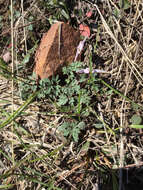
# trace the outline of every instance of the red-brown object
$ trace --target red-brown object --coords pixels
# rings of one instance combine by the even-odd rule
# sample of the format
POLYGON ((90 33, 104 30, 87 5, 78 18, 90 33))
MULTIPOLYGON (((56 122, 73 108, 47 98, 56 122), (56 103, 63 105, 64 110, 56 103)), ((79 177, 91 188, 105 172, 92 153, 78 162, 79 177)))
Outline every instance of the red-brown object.
POLYGON ((58 23, 53 24, 49 30, 43 37, 41 41, 40 45, 36 53, 35 59, 36 65, 34 69, 34 71, 39 78, 44 79, 42 78, 47 78, 55 74, 60 71, 61 66, 62 66, 68 63, 72 63, 76 54, 77 47, 79 43, 80 39, 80 33, 79 31, 75 31, 72 27, 65 23, 61 22, 56 22, 58 23))
POLYGON ((90 37, 90 28, 86 25, 80 24, 79 28, 80 32, 81 35, 85 37, 90 37))
POLYGON ((91 11, 90 11, 86 13, 86 15, 89 19, 92 15, 94 13, 91 11))

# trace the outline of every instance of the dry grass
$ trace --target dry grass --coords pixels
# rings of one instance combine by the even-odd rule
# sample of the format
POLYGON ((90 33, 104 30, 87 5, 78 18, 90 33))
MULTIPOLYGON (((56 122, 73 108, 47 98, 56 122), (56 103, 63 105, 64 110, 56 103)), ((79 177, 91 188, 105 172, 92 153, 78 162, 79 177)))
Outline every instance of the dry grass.
MULTIPOLYGON (((138 184, 138 189, 142 189, 143 166, 143 146, 142 129, 130 129, 131 117, 136 114, 142 117, 143 99, 143 71, 143 5, 142 0, 130 0, 130 5, 128 9, 124 9, 124 6, 120 7, 118 1, 111 0, 95 3, 79 0, 74 6, 74 10, 81 10, 83 14, 77 14, 71 7, 72 22, 76 28, 80 22, 88 24, 91 30, 91 38, 87 41, 83 56, 83 60, 85 65, 89 66, 90 59, 92 59, 93 67, 99 69, 108 71, 112 74, 101 74, 97 76, 101 81, 100 88, 92 102, 87 108, 89 113, 88 117, 79 118, 86 123, 86 128, 82 131, 78 142, 74 142, 71 138, 65 138, 62 133, 58 131, 58 127, 65 121, 71 121, 77 118, 68 112, 61 111, 57 106, 49 101, 49 99, 41 100, 34 99, 35 95, 31 96, 31 99, 24 101, 20 98, 20 89, 19 85, 20 81, 13 80, 14 85, 11 89, 12 79, 0 76, 0 165, 0 189, 36 190, 53 189, 90 189, 95 190, 106 189, 104 190, 117 189, 134 190, 138 184), (88 10, 92 10, 95 14, 90 18, 86 19, 85 15, 88 10), (18 110, 13 121, 8 119, 11 114, 12 108, 14 113, 18 110), (99 124, 99 120, 103 128, 97 128, 95 124, 99 124), (2 124, 7 121, 5 125, 2 124)), ((12 59, 13 64, 10 63, 8 67, 13 69, 13 73, 16 70, 18 76, 17 79, 25 80, 32 72, 34 65, 34 51, 29 53, 29 50, 39 43, 43 33, 47 31, 50 25, 51 19, 63 19, 62 16, 58 18, 57 13, 58 8, 53 9, 46 6, 44 1, 39 2, 32 0, 26 2, 22 1, 13 5, 14 20, 11 24, 11 34, 9 29, 10 21, 10 15, 8 7, 4 10, 0 9, 0 16, 3 15, 0 44, 2 44, 0 48, 1 57, 5 52, 10 50, 7 47, 12 39, 13 54, 12 59), (29 60, 26 64, 21 64, 24 59, 23 54, 31 54, 29 60), (33 29, 29 29, 30 24, 32 24, 33 29)), ((5 7, 9 1, 5 1, 5 7)))

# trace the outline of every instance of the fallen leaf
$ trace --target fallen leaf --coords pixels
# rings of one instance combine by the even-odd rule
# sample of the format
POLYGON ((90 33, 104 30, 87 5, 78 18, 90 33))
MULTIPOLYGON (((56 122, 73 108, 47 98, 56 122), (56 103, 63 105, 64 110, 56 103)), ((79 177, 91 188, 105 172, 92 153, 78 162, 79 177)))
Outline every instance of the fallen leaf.
POLYGON ((80 24, 79 28, 80 32, 81 35, 85 37, 90 37, 90 28, 86 25, 80 24))
POLYGON ((80 39, 80 32, 75 30, 68 24, 62 22, 58 22, 54 24, 53 24, 49 30, 43 37, 40 44, 35 56, 35 59, 36 65, 33 71, 37 73, 35 74, 41 78, 41 79, 50 77, 58 72, 60 72, 62 66, 66 65, 67 63, 71 63, 73 62, 80 39))

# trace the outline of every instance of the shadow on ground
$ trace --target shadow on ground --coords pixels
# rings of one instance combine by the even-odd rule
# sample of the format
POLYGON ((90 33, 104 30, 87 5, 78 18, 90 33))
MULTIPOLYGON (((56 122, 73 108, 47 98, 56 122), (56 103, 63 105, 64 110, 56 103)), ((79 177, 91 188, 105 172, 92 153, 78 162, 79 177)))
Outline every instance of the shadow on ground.
MULTIPOLYGON (((122 185, 121 190, 143 190, 143 166, 138 166, 140 167, 133 167, 123 168, 122 171, 122 175, 121 179, 122 181, 122 185)), ((109 174, 105 174, 106 176, 103 177, 103 173, 102 172, 102 177, 100 181, 100 174, 99 172, 99 177, 98 190, 118 190, 119 188, 118 183, 119 185, 119 177, 120 169, 114 170, 110 170, 106 172, 109 174), (109 182, 103 185, 103 179, 104 177, 106 178, 107 176, 108 175, 109 179, 108 178, 109 182)))

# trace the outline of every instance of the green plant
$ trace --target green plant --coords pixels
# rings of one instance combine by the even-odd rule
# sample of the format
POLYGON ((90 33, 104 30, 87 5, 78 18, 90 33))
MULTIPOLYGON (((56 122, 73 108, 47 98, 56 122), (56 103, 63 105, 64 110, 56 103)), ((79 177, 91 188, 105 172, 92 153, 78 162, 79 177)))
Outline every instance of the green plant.
POLYGON ((132 128, 141 129, 143 128, 143 125, 141 125, 142 123, 142 117, 136 114, 132 116, 130 120, 130 122, 133 123, 129 126, 132 128))
POLYGON ((128 9, 130 6, 130 2, 127 0, 120 0, 119 3, 120 8, 122 8, 124 10, 128 9))
POLYGON ((83 129, 85 125, 85 123, 81 121, 83 117, 87 117, 89 115, 89 111, 88 109, 90 105, 91 105, 96 94, 99 90, 99 86, 95 83, 97 81, 96 76, 96 74, 90 74, 90 76, 86 74, 77 74, 77 71, 81 69, 83 63, 79 62, 75 62, 66 67, 63 67, 62 75, 61 76, 57 75, 52 77, 51 79, 47 78, 47 79, 40 80, 38 86, 36 83, 36 77, 35 75, 31 76, 29 76, 27 80, 24 81, 26 82, 21 82, 20 87, 21 85, 21 90, 22 98, 25 99, 33 92, 35 92, 37 89, 41 92, 37 94, 38 101, 46 99, 50 100, 49 101, 54 103, 58 110, 58 112, 67 114, 67 119, 61 126, 60 124, 59 130, 62 131, 64 136, 71 136, 76 143, 78 140, 81 129, 83 129), (76 120, 72 117, 77 115, 77 119, 76 120), (70 118, 70 123, 69 121, 70 118))
POLYGON ((65 122, 61 125, 59 126, 58 130, 62 132, 65 137, 72 135, 70 136, 72 136, 74 141, 77 142, 78 142, 79 138, 79 133, 80 135, 81 130, 85 128, 85 123, 83 122, 79 122, 79 123, 76 121, 72 122, 65 122))
POLYGON ((138 114, 137 116, 136 114, 132 116, 130 120, 132 124, 134 124, 138 125, 142 123, 142 119, 138 114))
POLYGON ((80 62, 75 62, 66 67, 63 67, 62 77, 58 76, 60 75, 53 76, 50 80, 49 78, 41 80, 40 79, 39 83, 37 87, 36 81, 36 77, 35 75, 31 76, 29 76, 27 80, 24 81, 26 82, 21 82, 20 87, 21 85, 21 90, 22 98, 25 99, 33 92, 35 92, 37 89, 41 92, 37 94, 37 96, 38 100, 47 99, 54 103, 59 111, 59 112, 64 113, 68 115, 67 118, 71 118, 69 123, 69 119, 65 121, 61 126, 60 124, 59 130, 62 131, 64 136, 72 136, 73 140, 77 142, 78 140, 81 129, 83 129, 85 125, 85 123, 81 121, 81 117, 85 117, 89 115, 89 111, 88 109, 89 105, 91 105, 94 97, 96 93, 99 89, 98 85, 94 82, 97 82, 96 75, 94 74, 90 76, 85 74, 80 75, 76 72, 82 68, 82 63, 80 62), (72 116, 78 116, 78 120, 74 120, 72 116))
POLYGON ((46 4, 43 6, 47 7, 49 12, 51 12, 51 16, 50 16, 52 20, 63 20, 63 19, 67 21, 70 18, 69 15, 68 5, 65 0, 57 1, 59 0, 51 0, 44 3, 46 4))
POLYGON ((131 5, 129 1, 127 0, 119 0, 118 4, 119 6, 119 8, 116 7, 113 12, 117 19, 118 18, 119 18, 123 16, 123 11, 125 11, 130 8, 131 5))
POLYGON ((65 108, 64 110, 67 108, 71 110, 73 112, 78 114, 82 114, 83 108, 87 107, 90 103, 91 102, 91 98, 95 93, 95 89, 97 92, 98 88, 98 85, 95 85, 95 81, 97 80, 93 74, 93 78, 95 79, 90 81, 88 75, 83 74, 79 76, 76 72, 77 70, 81 69, 82 65, 82 63, 81 62, 71 63, 68 67, 63 67, 63 74, 61 78, 60 79, 59 75, 53 76, 51 80, 47 78, 47 79, 40 80, 40 81, 37 87, 35 77, 37 76, 29 76, 27 80, 26 80, 20 84, 21 88, 22 99, 26 99, 29 95, 29 93, 31 93, 37 89, 37 88, 41 90, 37 97, 39 98, 37 99, 42 99, 47 98, 55 102, 58 107, 65 108), (93 80, 94 84, 93 86, 93 80))

